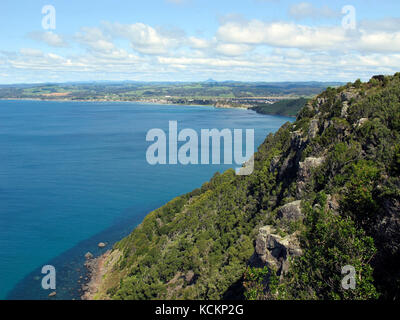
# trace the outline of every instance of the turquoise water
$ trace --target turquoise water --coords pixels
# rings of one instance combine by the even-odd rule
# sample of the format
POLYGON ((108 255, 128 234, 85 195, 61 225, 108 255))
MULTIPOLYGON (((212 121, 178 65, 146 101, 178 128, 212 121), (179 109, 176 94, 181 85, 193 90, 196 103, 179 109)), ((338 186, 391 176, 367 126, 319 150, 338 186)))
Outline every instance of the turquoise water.
POLYGON ((183 165, 152 166, 147 163, 145 155, 150 142, 145 141, 147 131, 153 128, 161 128, 168 132, 168 120, 178 120, 178 129, 191 128, 199 132, 204 128, 255 128, 255 146, 263 141, 268 133, 276 131, 282 124, 293 119, 284 117, 259 115, 248 110, 217 109, 210 107, 147 105, 131 103, 16 101, 0 101, 0 299, 45 299, 49 293, 40 287, 40 267, 46 264, 53 264, 57 271, 57 299, 79 298, 79 276, 85 271, 82 267, 84 253, 88 251, 99 254, 133 229, 148 212, 160 206, 172 198, 198 187, 217 171, 222 171, 232 166, 220 165, 183 165), (96 247, 101 240, 109 245, 102 251, 96 247))

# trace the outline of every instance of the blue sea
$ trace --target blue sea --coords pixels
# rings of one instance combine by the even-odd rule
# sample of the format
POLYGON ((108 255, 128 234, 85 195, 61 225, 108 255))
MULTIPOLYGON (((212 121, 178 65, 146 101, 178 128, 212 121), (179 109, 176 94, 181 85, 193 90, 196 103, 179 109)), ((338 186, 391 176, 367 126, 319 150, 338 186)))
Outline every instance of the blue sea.
POLYGON ((146 151, 151 143, 146 141, 146 133, 153 128, 160 128, 168 132, 168 120, 178 121, 178 130, 185 128, 195 129, 200 134, 200 129, 247 128, 255 129, 255 147, 259 146, 268 134, 276 131, 283 123, 294 120, 286 117, 259 115, 252 111, 233 109, 219 109, 203 106, 174 106, 112 102, 0 101, 0 299, 48 299, 49 292, 41 288, 41 267, 50 263, 56 268, 57 292, 55 299, 79 299, 81 283, 85 281, 84 255, 89 251, 98 256, 135 228, 149 212, 177 196, 199 187, 217 171, 221 172, 236 165, 149 165, 146 160, 146 151), (108 245, 103 250, 97 247, 98 242, 104 242, 108 245))

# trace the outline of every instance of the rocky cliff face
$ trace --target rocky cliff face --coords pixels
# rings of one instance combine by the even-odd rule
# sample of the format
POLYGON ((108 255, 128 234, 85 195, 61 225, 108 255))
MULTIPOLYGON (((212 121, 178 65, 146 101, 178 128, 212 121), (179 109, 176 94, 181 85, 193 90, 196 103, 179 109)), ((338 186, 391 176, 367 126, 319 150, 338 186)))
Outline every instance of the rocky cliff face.
POLYGON ((308 103, 300 112, 295 123, 285 125, 274 135, 269 135, 255 155, 255 170, 251 176, 237 177, 230 171, 215 177, 201 188, 174 200, 149 215, 133 233, 114 247, 122 256, 108 267, 114 280, 103 284, 100 296, 118 299, 182 298, 195 299, 212 299, 236 297, 258 299, 272 298, 277 299, 393 299, 399 297, 400 275, 400 73, 390 77, 373 78, 367 83, 356 82, 337 89, 329 89, 308 103), (353 264, 357 272, 357 288, 351 292, 341 288, 341 267, 353 264), (272 281, 277 275, 278 283, 272 281))

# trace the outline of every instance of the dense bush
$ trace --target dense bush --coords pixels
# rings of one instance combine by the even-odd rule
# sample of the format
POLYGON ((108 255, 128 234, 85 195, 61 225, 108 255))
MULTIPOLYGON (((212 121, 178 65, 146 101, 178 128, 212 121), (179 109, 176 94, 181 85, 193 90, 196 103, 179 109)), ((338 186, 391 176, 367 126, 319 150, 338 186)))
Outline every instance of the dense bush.
POLYGON ((294 124, 285 124, 273 135, 268 136, 255 155, 255 170, 251 176, 236 176, 232 170, 216 175, 199 189, 175 199, 148 215, 140 226, 114 247, 123 254, 112 270, 116 280, 108 286, 107 295, 115 299, 210 299, 233 298, 264 299, 375 299, 380 296, 393 299, 400 291, 399 237, 395 228, 399 220, 397 206, 400 201, 400 75, 375 78, 366 84, 359 81, 340 88, 329 88, 300 111, 298 119, 294 124), (281 277, 266 266, 260 268, 250 265, 250 259, 254 252, 254 244, 259 226, 272 225, 283 235, 295 233, 299 235, 304 255, 291 261, 288 273, 281 277), (276 219, 276 212, 281 205, 300 198, 303 202, 304 222, 289 223, 276 219), (321 157, 325 160, 319 167, 313 168, 304 182, 303 191, 298 191, 299 163, 308 157, 321 157), (354 265, 357 275, 356 290, 344 290, 341 285, 341 268, 346 265, 354 265), (309 136, 311 120, 317 120, 317 136, 309 136), (343 113, 343 97, 346 93, 350 97, 347 101, 347 111, 343 113), (380 274, 389 264, 391 273, 384 276, 380 274), (337 205, 332 205, 332 198, 337 199, 337 205), (386 225, 387 218, 395 223, 386 225))

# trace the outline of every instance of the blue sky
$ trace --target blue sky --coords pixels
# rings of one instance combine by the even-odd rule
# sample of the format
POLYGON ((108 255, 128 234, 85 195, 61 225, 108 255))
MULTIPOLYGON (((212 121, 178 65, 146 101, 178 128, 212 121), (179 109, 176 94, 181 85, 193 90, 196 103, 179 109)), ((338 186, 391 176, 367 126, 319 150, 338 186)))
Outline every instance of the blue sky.
POLYGON ((144 1, 128 0, 98 1, 54 0, 2 0, 0 4, 0 83, 18 83, 108 80, 175 81, 201 81, 210 78, 219 80, 268 81, 348 81, 360 78, 364 80, 375 74, 390 74, 400 71, 400 0, 299 1, 271 0, 150 0, 144 1), (42 28, 42 20, 47 16, 41 12, 44 5, 52 5, 55 10, 55 29, 42 28))

